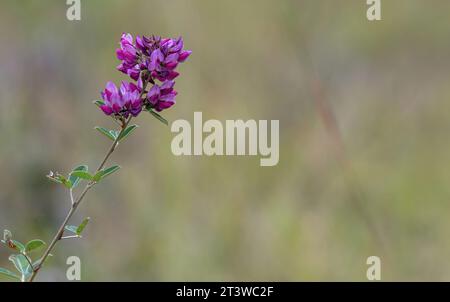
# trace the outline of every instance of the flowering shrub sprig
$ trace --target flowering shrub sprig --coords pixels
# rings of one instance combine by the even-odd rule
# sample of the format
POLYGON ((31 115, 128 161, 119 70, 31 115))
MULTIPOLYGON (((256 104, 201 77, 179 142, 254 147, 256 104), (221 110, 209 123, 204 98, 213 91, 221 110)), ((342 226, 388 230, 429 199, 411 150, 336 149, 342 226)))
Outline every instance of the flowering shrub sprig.
POLYGON ((126 74, 136 82, 129 82, 123 81, 119 88, 112 82, 108 82, 105 88, 101 93, 101 100, 93 101, 106 115, 111 117, 121 127, 117 130, 110 130, 98 126, 94 128, 113 142, 108 151, 96 170, 90 172, 87 165, 80 165, 75 168, 66 176, 59 173, 51 172, 46 176, 51 180, 62 185, 68 190, 71 204, 66 216, 52 240, 42 255, 35 260, 31 257, 32 252, 45 246, 45 242, 39 239, 35 239, 24 244, 14 239, 12 233, 8 230, 4 230, 2 243, 16 252, 9 257, 19 274, 0 267, 0 274, 23 282, 28 281, 32 282, 47 260, 56 244, 62 240, 80 238, 90 219, 86 218, 78 225, 68 225, 69 221, 88 192, 105 178, 119 170, 120 166, 115 165, 105 169, 108 160, 120 142, 130 135, 139 126, 130 124, 133 117, 137 117, 141 112, 146 111, 150 113, 156 118, 167 125, 169 123, 158 113, 175 105, 175 98, 177 93, 174 89, 174 80, 179 74, 176 70, 178 64, 184 62, 190 55, 192 51, 183 49, 183 41, 181 37, 176 39, 156 37, 137 36, 135 42, 131 34, 123 33, 120 42, 120 48, 116 50, 117 57, 121 62, 117 69, 126 74), (74 191, 83 180, 86 184, 84 188, 76 198, 74 191))

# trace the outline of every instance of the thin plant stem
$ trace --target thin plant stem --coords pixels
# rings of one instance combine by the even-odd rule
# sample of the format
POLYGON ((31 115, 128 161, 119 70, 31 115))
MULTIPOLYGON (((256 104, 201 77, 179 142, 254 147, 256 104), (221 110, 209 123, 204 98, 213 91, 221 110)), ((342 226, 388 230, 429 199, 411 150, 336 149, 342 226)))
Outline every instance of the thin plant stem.
MULTIPOLYGON (((48 247, 41 258, 36 267, 32 267, 33 271, 31 277, 29 278, 29 282, 33 282, 41 268, 55 246, 58 241, 63 239, 67 239, 70 237, 63 237, 64 231, 67 224, 86 195, 91 188, 95 185, 95 181, 90 181, 86 186, 78 198, 79 199, 74 200, 73 195, 71 190, 70 193, 71 201, 72 205, 65 218, 52 240, 48 247)), ((124 131, 126 130, 132 119, 132 114, 126 120, 122 119, 121 130, 98 167, 95 173, 96 174, 103 169, 106 163, 110 157, 117 147, 124 131)), ((146 91, 146 88, 148 84, 148 80, 145 80, 143 83, 142 91, 140 95, 141 99, 146 91)))
MULTIPOLYGON (((63 222, 60 226, 57 232, 53 238, 50 244, 36 267, 33 268, 33 272, 28 282, 33 282, 36 276, 42 267, 43 264, 46 260, 58 241, 61 240, 63 234, 66 226, 70 219, 73 215, 80 204, 90 189, 94 186, 95 182, 90 181, 86 186, 80 195, 77 200, 74 201, 63 222)), ((120 137, 127 127, 131 120, 131 116, 123 125, 119 134, 111 146, 95 173, 99 172, 105 165, 107 161, 112 154, 115 150, 118 144, 120 137)))
POLYGON ((75 203, 73 194, 73 190, 71 187, 70 192, 70 196, 72 206, 74 203, 75 203))

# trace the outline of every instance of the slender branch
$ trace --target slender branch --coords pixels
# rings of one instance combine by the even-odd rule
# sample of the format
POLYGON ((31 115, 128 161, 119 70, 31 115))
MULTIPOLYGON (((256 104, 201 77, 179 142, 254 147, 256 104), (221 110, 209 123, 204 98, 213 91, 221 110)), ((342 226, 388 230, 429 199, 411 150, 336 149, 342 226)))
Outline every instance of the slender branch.
POLYGON ((72 206, 74 203, 75 203, 73 194, 73 190, 71 187, 70 192, 70 196, 72 206))
MULTIPOLYGON (((86 186, 76 201, 73 202, 72 205, 63 222, 60 226, 58 230, 50 244, 44 253, 43 257, 41 259, 38 264, 34 269, 29 281, 32 282, 41 268, 43 264, 46 260, 48 256, 55 246, 57 242, 61 239, 64 232, 65 227, 75 212, 77 208, 84 198, 87 193, 93 186, 94 182, 90 181, 86 186)), ((122 129, 116 139, 113 143, 106 155, 97 169, 95 173, 96 173, 102 169, 111 155, 114 151, 118 144, 119 138, 124 131, 131 120, 131 116, 127 121, 122 127, 122 129)))
MULTIPOLYGON (((130 118, 123 124, 122 129, 113 143, 111 147, 101 163, 94 174, 95 174, 101 170, 105 165, 108 159, 115 150, 118 144, 120 137, 128 125, 131 120, 131 115, 130 118)), ((90 182, 87 187, 86 188, 90 185, 89 184, 92 186, 93 182, 90 182)), ((79 201, 75 202, 78 203, 79 201)))
MULTIPOLYGON (((79 205, 83 200, 85 196, 91 188, 95 185, 95 181, 90 181, 86 186, 80 195, 77 200, 74 200, 72 190, 70 190, 70 193, 72 205, 65 218, 44 254, 41 258, 36 268, 33 268, 33 272, 28 282, 33 282, 36 276, 42 267, 43 264, 46 260, 58 241, 62 239, 67 239, 71 236, 63 237, 64 230, 67 224, 79 205)), ((126 120, 122 120, 121 130, 117 137, 106 154, 104 158, 96 170, 95 174, 104 168, 105 165, 111 155, 117 147, 122 134, 127 128, 132 119, 132 114, 126 120)), ((140 95, 140 99, 144 95, 146 88, 148 84, 148 79, 143 84, 142 91, 140 95)))

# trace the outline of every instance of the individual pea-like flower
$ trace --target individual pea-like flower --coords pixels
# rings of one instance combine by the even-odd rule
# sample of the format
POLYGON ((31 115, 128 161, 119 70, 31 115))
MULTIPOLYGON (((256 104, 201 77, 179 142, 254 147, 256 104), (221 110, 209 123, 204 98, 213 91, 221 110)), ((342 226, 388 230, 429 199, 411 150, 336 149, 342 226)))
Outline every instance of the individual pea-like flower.
POLYGON ((136 84, 123 81, 119 89, 113 82, 108 82, 104 91, 101 92, 101 95, 104 101, 104 104, 100 106, 101 110, 107 115, 111 115, 120 116, 126 118, 131 114, 135 117, 139 114, 142 110, 143 103, 141 97, 142 85, 142 81, 139 81, 137 86, 136 84))
POLYGON ((120 65, 116 68, 124 73, 129 75, 133 80, 138 80, 141 71, 140 67, 138 63, 139 56, 138 51, 133 43, 133 37, 129 34, 124 33, 121 38, 120 44, 120 48, 116 50, 117 58, 122 61, 120 65))
POLYGON ((147 100, 149 103, 150 107, 154 109, 159 112, 165 109, 169 108, 175 104, 175 99, 177 92, 173 89, 175 82, 168 80, 160 85, 156 84, 150 89, 147 95, 147 100))
POLYGON ((183 62, 191 55, 191 51, 187 50, 183 50, 183 41, 181 37, 175 40, 167 38, 166 39, 154 38, 154 45, 155 49, 151 53, 150 57, 147 61, 147 67, 152 77, 157 79, 163 82, 167 80, 172 80, 180 74, 174 70, 179 63, 183 62))

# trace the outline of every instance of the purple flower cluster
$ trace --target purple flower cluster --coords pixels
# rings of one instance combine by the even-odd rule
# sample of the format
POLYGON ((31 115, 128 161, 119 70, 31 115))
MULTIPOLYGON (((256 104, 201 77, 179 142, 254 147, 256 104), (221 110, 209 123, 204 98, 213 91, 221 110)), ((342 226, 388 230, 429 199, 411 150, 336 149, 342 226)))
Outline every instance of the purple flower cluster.
POLYGON ((174 79, 180 74, 175 70, 178 64, 184 62, 190 55, 192 51, 183 49, 183 41, 181 37, 176 39, 156 37, 137 36, 134 42, 131 34, 124 33, 121 38, 120 43, 120 48, 116 50, 117 57, 121 62, 117 69, 131 77, 138 84, 123 82, 119 90, 111 81, 107 85, 105 90, 101 94, 105 104, 100 107, 105 114, 127 117, 130 115, 136 116, 144 109, 153 109, 159 112, 170 107, 175 104, 175 98, 177 93, 174 89, 174 79), (148 83, 153 85, 147 92, 146 88, 148 83))
POLYGON ((104 113, 108 115, 114 114, 122 116, 128 119, 129 113, 135 117, 142 111, 143 103, 141 97, 142 83, 141 79, 137 87, 134 83, 122 82, 119 90, 113 82, 108 82, 104 91, 102 91, 101 95, 104 101, 104 105, 100 106, 104 113))

